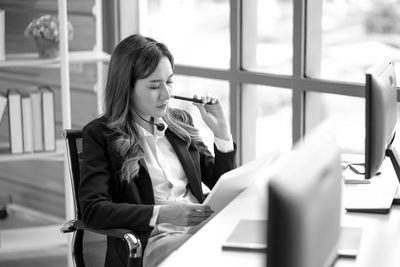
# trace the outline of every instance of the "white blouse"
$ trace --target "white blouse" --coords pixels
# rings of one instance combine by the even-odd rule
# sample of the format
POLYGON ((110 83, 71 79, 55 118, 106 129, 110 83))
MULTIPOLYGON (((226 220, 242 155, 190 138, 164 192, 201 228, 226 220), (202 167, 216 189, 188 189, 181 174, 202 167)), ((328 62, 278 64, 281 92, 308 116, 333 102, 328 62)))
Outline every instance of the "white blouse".
MULTIPOLYGON (((197 199, 192 193, 187 185, 188 181, 182 165, 173 148, 165 136, 165 131, 168 126, 163 120, 160 121, 166 126, 164 130, 160 131, 154 126, 154 135, 153 135, 138 124, 139 133, 142 137, 142 142, 141 146, 144 151, 144 159, 148 169, 152 182, 155 200, 155 206, 153 210, 153 214, 149 224, 151 227, 155 227, 159 211, 160 205, 170 203, 168 202, 183 201, 191 203, 199 203, 197 199)), ((218 150, 222 152, 231 152, 234 148, 231 135, 229 142, 215 137, 215 144, 218 150)))

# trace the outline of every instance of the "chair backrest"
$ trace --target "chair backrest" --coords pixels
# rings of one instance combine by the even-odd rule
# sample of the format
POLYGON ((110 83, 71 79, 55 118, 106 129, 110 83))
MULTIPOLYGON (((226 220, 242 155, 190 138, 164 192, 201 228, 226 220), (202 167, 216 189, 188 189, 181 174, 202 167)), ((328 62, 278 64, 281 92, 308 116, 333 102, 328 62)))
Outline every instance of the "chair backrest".
POLYGON ((74 204, 75 208, 75 219, 81 219, 81 212, 78 199, 78 191, 80 179, 80 162, 82 158, 82 129, 68 129, 63 131, 63 135, 66 142, 68 160, 69 164, 71 183, 73 195, 74 204))
POLYGON ((97 229, 97 232, 93 229, 89 229, 84 226, 82 220, 82 215, 79 203, 78 193, 80 178, 80 164, 83 158, 82 151, 82 143, 83 135, 81 129, 68 129, 62 132, 66 143, 68 160, 73 198, 75 209, 75 225, 79 224, 81 225, 74 230, 71 245, 73 259, 75 267, 98 266, 104 266, 107 245, 106 236, 111 236, 120 238, 127 242, 128 256, 129 254, 128 266, 141 266, 141 260, 142 250, 140 241, 129 229, 97 229))
MULTIPOLYGON (((85 230, 81 228, 77 228, 73 233, 71 248, 73 256, 74 266, 80 267, 93 266, 100 266, 104 265, 104 258, 106 251, 106 237, 85 230)), ((83 158, 82 155, 82 129, 68 129, 63 131, 63 135, 66 143, 68 161, 69 167, 75 214, 74 220, 81 221, 82 215, 79 203, 78 192, 80 177, 80 164, 83 158)))

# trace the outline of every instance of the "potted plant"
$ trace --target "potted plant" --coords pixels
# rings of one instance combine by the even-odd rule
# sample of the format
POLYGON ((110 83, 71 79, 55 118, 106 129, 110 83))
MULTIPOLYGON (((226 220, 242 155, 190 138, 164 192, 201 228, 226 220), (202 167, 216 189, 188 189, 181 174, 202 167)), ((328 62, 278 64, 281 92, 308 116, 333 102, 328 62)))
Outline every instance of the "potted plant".
MULTIPOLYGON (((27 37, 31 36, 33 37, 39 54, 39 58, 48 58, 57 57, 59 54, 59 34, 60 36, 59 27, 59 23, 58 16, 54 15, 44 15, 38 18, 34 18, 29 24, 25 30, 23 34, 27 37)), ((68 21, 68 39, 71 40, 73 36, 73 29, 72 24, 68 21)))

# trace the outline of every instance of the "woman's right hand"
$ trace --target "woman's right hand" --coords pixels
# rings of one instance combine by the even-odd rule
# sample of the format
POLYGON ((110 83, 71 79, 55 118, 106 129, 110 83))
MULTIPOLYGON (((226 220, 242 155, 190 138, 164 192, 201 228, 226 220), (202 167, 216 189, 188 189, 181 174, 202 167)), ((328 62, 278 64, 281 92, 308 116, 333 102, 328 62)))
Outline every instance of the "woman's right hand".
POLYGON ((170 223, 175 225, 184 226, 192 226, 197 225, 211 216, 212 213, 214 212, 209 205, 198 204, 194 204, 182 202, 172 203, 174 204, 161 205, 160 208, 157 223, 170 223))

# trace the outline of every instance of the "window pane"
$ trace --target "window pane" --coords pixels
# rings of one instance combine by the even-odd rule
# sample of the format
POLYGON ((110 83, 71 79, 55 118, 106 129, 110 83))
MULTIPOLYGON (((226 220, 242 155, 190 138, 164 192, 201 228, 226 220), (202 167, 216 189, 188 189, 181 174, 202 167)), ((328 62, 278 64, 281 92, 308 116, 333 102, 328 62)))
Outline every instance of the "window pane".
POLYGON ((254 159, 276 150, 282 151, 291 149, 292 143, 292 90, 273 87, 247 84, 243 86, 243 118, 242 137, 243 145, 243 161, 247 162, 254 159))
POLYGON ((330 94, 310 92, 307 95, 307 99, 312 95, 313 101, 307 101, 307 108, 311 105, 319 106, 320 110, 309 113, 307 120, 314 120, 315 115, 321 117, 321 112, 327 118, 331 119, 334 125, 338 142, 340 147, 343 152, 352 153, 364 153, 365 135, 365 100, 364 98, 330 94))
MULTIPOLYGON (((323 108, 318 113, 324 113, 324 117, 331 119, 334 124, 336 133, 337 140, 342 151, 346 153, 359 153, 363 154, 365 150, 365 98, 320 93, 310 92, 306 95, 313 95, 313 101, 307 103, 307 105, 318 105, 323 108)), ((396 138, 394 143, 396 148, 400 145, 400 138, 396 138)), ((400 103, 397 106, 397 117, 400 118, 400 103)), ((398 120, 397 128, 399 128, 400 120, 398 120)), ((306 119, 314 120, 310 116, 306 119)))
POLYGON ((254 0, 250 1, 243 1, 243 51, 242 56, 243 68, 247 70, 272 73, 277 74, 292 74, 292 33, 293 9, 291 0, 254 0))
MULTIPOLYGON (((367 68, 379 60, 383 57, 388 57, 398 62, 400 59, 400 40, 398 37, 400 33, 400 25, 399 20, 400 14, 399 1, 395 0, 349 0, 345 1, 341 0, 323 0, 322 28, 322 51, 321 74, 322 78, 345 81, 358 82, 364 82, 365 78, 364 73, 367 68)), ((400 67, 398 63, 396 73, 400 78, 400 67)), ((398 85, 400 85, 400 79, 398 79, 398 85)))
POLYGON ((156 0, 140 1, 144 5, 143 11, 146 14, 140 18, 140 30, 143 35, 154 37, 158 41, 165 43, 174 55, 176 64, 178 64, 229 69, 230 60, 230 46, 229 23, 229 0, 156 0))
MULTIPOLYGON (((215 80, 211 79, 197 78, 179 75, 174 75, 174 82, 172 92, 172 94, 189 97, 196 95, 199 96, 205 94, 217 95, 224 108, 226 119, 230 122, 229 97, 229 83, 225 81, 215 80)), ((194 124, 199 130, 204 142, 209 148, 211 153, 213 153, 214 136, 212 132, 204 122, 197 107, 194 106, 191 102, 174 99, 170 99, 170 105, 171 107, 183 109, 187 111, 193 116, 194 124)))

